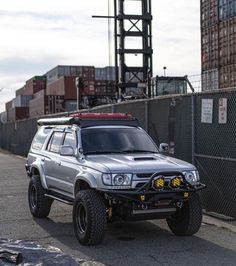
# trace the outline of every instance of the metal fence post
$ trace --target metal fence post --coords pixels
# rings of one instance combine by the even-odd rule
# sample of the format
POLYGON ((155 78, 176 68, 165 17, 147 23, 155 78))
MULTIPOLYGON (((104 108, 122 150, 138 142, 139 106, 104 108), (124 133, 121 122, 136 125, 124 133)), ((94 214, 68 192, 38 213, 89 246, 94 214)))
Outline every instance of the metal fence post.
POLYGON ((192 125, 192 164, 195 164, 195 96, 196 95, 192 94, 191 99, 191 109, 192 125))
POLYGON ((145 101, 145 129, 148 133, 148 123, 149 125, 148 121, 149 123, 148 119, 148 115, 149 111, 148 113, 149 109, 148 111, 149 107, 148 109, 149 105, 149 102, 147 101, 145 101))

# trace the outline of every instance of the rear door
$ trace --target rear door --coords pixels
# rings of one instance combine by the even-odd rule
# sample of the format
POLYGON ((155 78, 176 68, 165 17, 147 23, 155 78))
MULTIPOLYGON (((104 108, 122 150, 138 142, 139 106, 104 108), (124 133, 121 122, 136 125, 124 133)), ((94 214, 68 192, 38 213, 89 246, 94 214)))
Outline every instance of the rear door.
POLYGON ((47 157, 45 157, 44 165, 45 169, 45 173, 47 182, 48 188, 58 190, 63 190, 63 183, 59 180, 60 166, 61 165, 59 151, 60 153, 60 148, 62 144, 64 137, 64 132, 60 131, 54 131, 50 139, 46 149, 47 157))

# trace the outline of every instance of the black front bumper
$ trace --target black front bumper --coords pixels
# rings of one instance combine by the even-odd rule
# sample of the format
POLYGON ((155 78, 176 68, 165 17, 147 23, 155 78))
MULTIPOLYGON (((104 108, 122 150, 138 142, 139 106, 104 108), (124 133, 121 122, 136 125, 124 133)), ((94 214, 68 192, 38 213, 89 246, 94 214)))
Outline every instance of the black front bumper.
POLYGON ((188 198, 185 193, 189 193, 196 192, 202 190, 206 188, 206 185, 200 183, 200 184, 182 189, 157 190, 150 189, 138 190, 140 189, 132 190, 120 190, 96 189, 99 191, 106 194, 106 195, 112 199, 139 202, 146 202, 146 200, 142 200, 141 201, 141 196, 143 196, 147 199, 152 199, 152 201, 156 201, 166 199, 177 201, 188 198))

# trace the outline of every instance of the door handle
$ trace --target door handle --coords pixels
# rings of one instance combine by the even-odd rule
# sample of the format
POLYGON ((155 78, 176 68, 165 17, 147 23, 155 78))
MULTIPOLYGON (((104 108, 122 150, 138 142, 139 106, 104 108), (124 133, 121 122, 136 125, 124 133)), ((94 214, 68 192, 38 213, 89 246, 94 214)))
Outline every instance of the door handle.
POLYGON ((61 162, 59 161, 54 162, 59 166, 61 165, 61 162))
POLYGON ((45 158, 42 158, 41 161, 44 162, 45 162, 45 158))

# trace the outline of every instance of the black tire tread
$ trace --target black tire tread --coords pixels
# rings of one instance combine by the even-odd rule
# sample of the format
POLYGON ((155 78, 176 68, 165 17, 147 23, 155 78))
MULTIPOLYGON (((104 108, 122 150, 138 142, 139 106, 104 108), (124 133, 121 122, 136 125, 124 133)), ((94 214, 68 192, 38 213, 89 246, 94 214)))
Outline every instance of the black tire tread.
POLYGON ((195 192, 191 193, 189 198, 187 202, 185 202, 183 207, 179 210, 179 215, 181 215, 177 218, 173 216, 172 218, 167 218, 167 223, 172 232, 176 235, 181 236, 191 236, 198 232, 201 226, 202 220, 202 207, 199 195, 195 192))
POLYGON ((78 192, 75 199, 75 202, 73 210, 73 218, 74 228, 75 234, 79 242, 84 245, 96 245, 101 243, 103 239, 105 234, 106 224, 106 211, 105 204, 102 197, 101 197, 99 193, 93 190, 89 189, 90 190, 83 190, 78 192), (89 228, 83 238, 80 237, 77 230, 76 221, 76 206, 79 201, 82 201, 86 206, 88 214, 89 219, 88 224, 89 224, 89 228))
POLYGON ((42 187, 40 179, 40 177, 36 175, 33 175, 29 183, 28 198, 30 210, 33 217, 38 218, 44 218, 48 216, 50 212, 53 200, 48 198, 44 196, 46 192, 46 190, 42 187), (34 185, 37 191, 37 205, 35 209, 32 209, 32 208, 30 204, 30 190, 33 185, 34 185))

